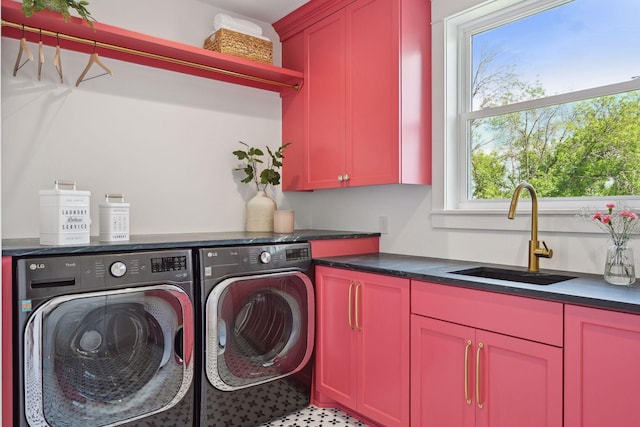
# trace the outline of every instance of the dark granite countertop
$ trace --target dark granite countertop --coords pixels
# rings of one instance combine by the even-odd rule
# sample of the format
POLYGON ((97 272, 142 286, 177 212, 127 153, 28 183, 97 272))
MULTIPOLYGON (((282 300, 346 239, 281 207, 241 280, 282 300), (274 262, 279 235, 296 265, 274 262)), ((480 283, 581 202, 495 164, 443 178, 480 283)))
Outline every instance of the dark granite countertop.
POLYGON ((272 244, 276 243, 334 239, 344 239, 368 237, 379 237, 381 233, 354 232, 327 230, 304 229, 306 230, 296 230, 290 234, 263 233, 251 232, 227 232, 176 234, 132 235, 128 241, 110 242, 100 242, 97 236, 92 237, 89 244, 52 246, 40 245, 39 238, 23 239, 3 239, 2 244, 2 256, 34 256, 123 251, 207 247, 213 247, 255 244, 272 244))
POLYGON ((572 279, 548 285, 537 285, 493 279, 473 277, 450 273, 462 269, 484 266, 512 269, 526 271, 526 267, 518 267, 412 256, 383 253, 347 256, 315 259, 316 264, 402 277, 463 287, 555 301, 640 314, 640 282, 632 287, 611 285, 604 281, 602 275, 596 275, 540 269, 545 273, 573 276, 572 279))

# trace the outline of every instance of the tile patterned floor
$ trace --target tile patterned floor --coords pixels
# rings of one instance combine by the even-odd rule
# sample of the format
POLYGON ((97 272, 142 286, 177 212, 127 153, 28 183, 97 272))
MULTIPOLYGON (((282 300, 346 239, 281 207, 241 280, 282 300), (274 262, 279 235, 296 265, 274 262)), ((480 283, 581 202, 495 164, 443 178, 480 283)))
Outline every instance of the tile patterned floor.
POLYGON ((268 423, 264 424, 260 427, 337 427, 351 426, 366 427, 368 426, 355 419, 347 414, 336 409, 325 409, 314 406, 309 407, 268 423))

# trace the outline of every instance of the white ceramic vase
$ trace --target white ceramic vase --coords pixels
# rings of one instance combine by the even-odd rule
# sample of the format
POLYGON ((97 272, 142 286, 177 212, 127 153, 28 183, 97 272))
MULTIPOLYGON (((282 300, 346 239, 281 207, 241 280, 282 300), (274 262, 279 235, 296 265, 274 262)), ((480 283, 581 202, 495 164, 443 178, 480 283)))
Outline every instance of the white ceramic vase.
POLYGON ((276 205, 275 201, 266 195, 264 191, 258 191, 256 195, 247 202, 246 207, 246 231, 251 232, 273 232, 274 220, 274 212, 276 209, 276 205))

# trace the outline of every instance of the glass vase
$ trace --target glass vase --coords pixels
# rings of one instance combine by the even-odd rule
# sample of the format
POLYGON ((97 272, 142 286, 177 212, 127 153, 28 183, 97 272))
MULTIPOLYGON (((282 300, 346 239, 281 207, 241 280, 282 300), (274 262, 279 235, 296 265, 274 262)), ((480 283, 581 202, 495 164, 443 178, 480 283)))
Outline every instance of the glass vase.
POLYGON ((634 284, 636 279, 635 274, 633 250, 625 244, 614 244, 608 248, 604 273, 604 279, 609 283, 615 285, 621 285, 628 286, 634 284))

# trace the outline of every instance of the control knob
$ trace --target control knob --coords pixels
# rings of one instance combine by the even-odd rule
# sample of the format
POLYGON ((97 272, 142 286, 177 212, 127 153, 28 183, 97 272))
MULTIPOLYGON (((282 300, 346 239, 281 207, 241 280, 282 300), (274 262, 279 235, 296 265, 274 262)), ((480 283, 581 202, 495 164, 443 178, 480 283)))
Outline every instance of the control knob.
POLYGON ((111 264, 110 268, 110 272, 113 276, 118 278, 123 276, 125 275, 127 271, 127 267, 125 263, 118 261, 111 264))
POLYGON ((260 254, 260 262, 263 264, 267 264, 271 262, 272 256, 270 252, 266 251, 262 251, 260 254))

